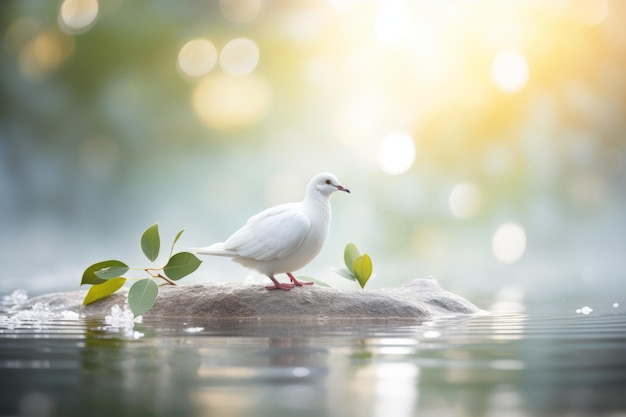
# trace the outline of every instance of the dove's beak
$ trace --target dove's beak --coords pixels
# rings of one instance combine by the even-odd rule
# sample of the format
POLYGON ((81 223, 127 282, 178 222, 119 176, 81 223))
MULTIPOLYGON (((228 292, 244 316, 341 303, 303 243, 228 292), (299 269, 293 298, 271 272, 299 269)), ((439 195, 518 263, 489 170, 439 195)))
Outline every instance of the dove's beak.
POLYGON ((350 190, 340 185, 336 185, 338 186, 334 186, 338 189, 336 190, 343 191, 349 193, 350 193, 350 190))

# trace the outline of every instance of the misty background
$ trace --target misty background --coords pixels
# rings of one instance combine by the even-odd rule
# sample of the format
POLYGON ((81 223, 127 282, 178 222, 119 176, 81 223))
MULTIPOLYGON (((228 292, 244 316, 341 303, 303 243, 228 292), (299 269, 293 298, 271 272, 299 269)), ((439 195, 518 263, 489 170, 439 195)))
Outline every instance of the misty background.
MULTIPOLYGON (((137 267, 149 266, 138 245, 142 231, 159 221, 164 256, 177 230, 187 227, 175 251, 224 240, 250 216, 271 205, 302 199, 308 180, 319 171, 332 171, 352 193, 332 195, 333 217, 328 242, 317 259, 298 272, 346 289, 355 286, 331 271, 343 266, 343 248, 350 240, 373 258, 374 274, 367 288, 394 286, 416 277, 433 276, 446 288, 470 299, 482 296, 501 308, 522 309, 522 301, 595 303, 596 309, 623 300, 626 245, 626 107, 626 4, 618 0, 420 1, 293 0, 153 1, 108 0, 4 1, 0 5, 0 230, 1 294, 22 288, 33 294, 78 288, 83 270, 92 263, 115 258, 137 267)), ((201 281, 263 282, 267 279, 222 258, 204 258, 200 268, 181 283, 201 281)))

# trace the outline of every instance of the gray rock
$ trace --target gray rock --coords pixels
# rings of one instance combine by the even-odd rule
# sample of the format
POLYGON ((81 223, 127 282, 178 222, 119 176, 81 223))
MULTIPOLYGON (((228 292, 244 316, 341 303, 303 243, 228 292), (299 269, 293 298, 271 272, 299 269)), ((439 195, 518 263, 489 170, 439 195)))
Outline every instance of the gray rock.
MULTIPOLYGON (((402 286, 380 290, 336 289, 315 285, 295 288, 291 291, 267 290, 261 285, 234 283, 209 283, 160 287, 157 300, 145 317, 265 318, 273 318, 282 320, 310 318, 345 319, 409 319, 422 320, 457 315, 476 314, 482 311, 470 302, 459 296, 443 290, 435 279, 415 279, 402 286)), ((73 291, 39 296, 28 301, 19 307, 26 310, 38 303, 46 303, 51 312, 72 311, 81 313, 88 317, 103 317, 109 314, 113 305, 123 306, 126 301, 126 292, 121 292, 86 306, 81 305, 87 291, 73 291)))

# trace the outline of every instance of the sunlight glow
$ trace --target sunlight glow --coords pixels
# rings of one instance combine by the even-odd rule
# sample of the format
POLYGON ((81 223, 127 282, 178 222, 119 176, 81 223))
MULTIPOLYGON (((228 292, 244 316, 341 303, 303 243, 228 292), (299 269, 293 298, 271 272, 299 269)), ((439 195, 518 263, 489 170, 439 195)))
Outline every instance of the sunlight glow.
POLYGON ((583 25, 590 26, 594 26, 602 24, 607 18, 609 11, 609 5, 607 0, 578 0, 571 3, 572 11, 574 15, 583 25))
POLYGON ((502 263, 512 263, 518 261, 524 254, 526 247, 526 232, 520 224, 513 222, 502 224, 495 232, 492 239, 492 249, 495 257, 502 263))
POLYGON ((79 34, 88 31, 95 23, 98 14, 99 8, 97 0, 64 0, 60 7, 58 17, 58 21, 60 28, 69 34, 79 34))
POLYGON ((408 8, 404 0, 388 0, 382 3, 380 11, 375 22, 374 31, 377 40, 384 44, 389 44, 398 42, 407 35, 412 25, 408 8))
POLYGON ((181 49, 178 56, 178 68, 183 75, 194 78, 200 77, 207 74, 217 64, 218 55, 217 50, 214 45, 210 41, 203 39, 195 39, 186 43, 181 49))
POLYGON ((450 193, 448 202, 451 211, 454 216, 460 219, 466 219, 474 216, 479 210, 482 204, 482 195, 480 189, 475 185, 471 183, 462 183, 455 186, 450 193))
POLYGON ((209 127, 217 129, 229 129, 249 126, 261 120, 268 113, 272 99, 272 94, 270 86, 266 80, 258 76, 236 77, 231 77, 224 75, 218 76, 208 76, 198 83, 192 95, 193 108, 200 119, 209 127))
POLYGON ((339 12, 344 13, 350 12, 352 9, 358 6, 358 1, 360 0, 329 0, 329 4, 336 10, 339 12))
POLYGON ((243 76, 248 75, 254 71, 258 63, 260 54, 258 47, 254 41, 246 38, 237 38, 228 42, 223 48, 219 57, 220 64, 223 70, 228 74, 234 76, 243 76))
POLYGON ((514 51, 506 51, 497 55, 493 60, 491 69, 493 82, 500 90, 506 93, 515 93, 523 89, 526 85, 529 79, 529 67, 526 59, 521 53, 514 51))
POLYGON ((381 142, 379 148, 378 160, 380 168, 386 173, 390 175, 398 175, 403 173, 410 169, 414 162, 416 154, 415 145, 413 139, 409 133, 402 131, 392 131, 386 135, 381 142))

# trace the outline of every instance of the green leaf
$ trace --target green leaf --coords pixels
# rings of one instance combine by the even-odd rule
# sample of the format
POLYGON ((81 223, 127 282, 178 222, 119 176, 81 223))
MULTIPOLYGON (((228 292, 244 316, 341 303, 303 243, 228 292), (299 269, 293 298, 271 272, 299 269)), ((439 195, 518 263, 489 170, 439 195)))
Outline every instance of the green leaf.
POLYGON ((317 285, 327 287, 331 287, 329 284, 323 281, 307 276, 298 276, 297 279, 303 281, 309 281, 313 282, 317 285))
POLYGON ((150 310, 156 300, 158 293, 158 286, 152 279, 148 278, 136 282, 131 287, 128 294, 128 302, 131 310, 136 318, 150 310))
POLYGON ((354 281, 356 281, 356 277, 350 271, 345 268, 338 269, 336 268, 331 269, 336 273, 345 278, 354 281))
POLYGON ((371 275, 373 268, 371 258, 366 254, 361 255, 354 260, 352 269, 357 280, 362 288, 364 288, 371 275))
POLYGON ((148 259, 153 262, 157 259, 160 249, 160 240, 158 228, 158 222, 145 230, 141 238, 141 245, 143 252, 148 259))
POLYGON ((201 262, 196 256, 189 252, 181 252, 172 256, 169 260, 167 264, 163 269, 164 273, 172 280, 178 280, 194 272, 199 266, 201 262))
POLYGON ((349 242, 346 246, 344 252, 344 262, 347 268, 350 272, 353 272, 353 265, 354 259, 361 255, 360 254, 355 244, 351 242, 349 242))
POLYGON ((173 243, 172 243, 170 252, 169 256, 171 259, 174 248, 174 247, 177 241, 178 241, 185 229, 183 229, 179 231, 175 237, 173 243))
POLYGON ((85 306, 92 303, 96 301, 107 297, 111 295, 124 285, 127 279, 123 278, 112 278, 100 284, 92 286, 86 295, 82 305, 86 305, 85 306))
POLYGON ((90 266, 84 271, 81 282, 81 285, 88 284, 97 285, 106 282, 106 278, 99 277, 96 273, 104 269, 116 267, 124 267, 128 268, 125 263, 115 260, 106 260, 108 261, 99 262, 94 264, 90 266))
POLYGON ((98 278, 107 280, 108 279, 120 277, 124 274, 129 270, 128 266, 120 262, 120 265, 117 265, 106 267, 94 272, 98 278))

